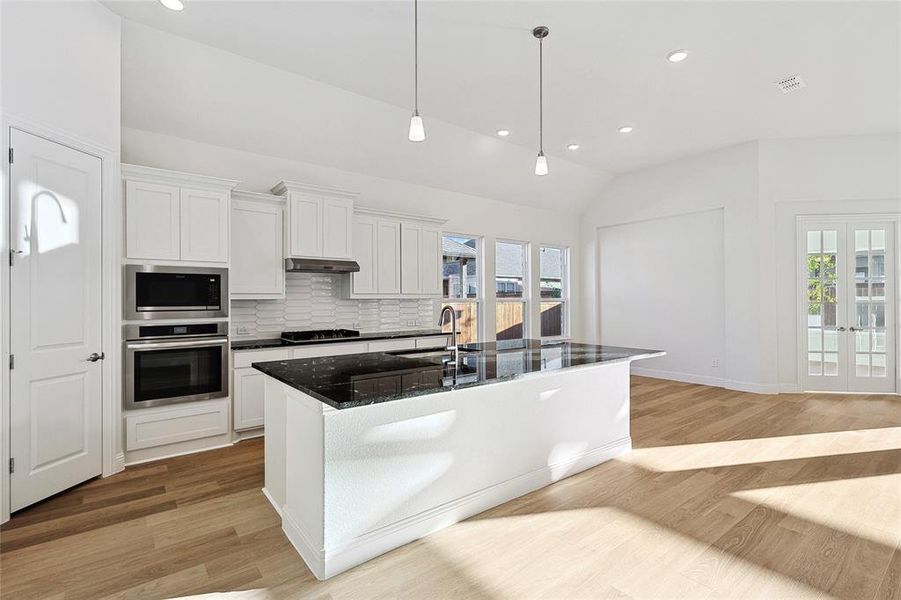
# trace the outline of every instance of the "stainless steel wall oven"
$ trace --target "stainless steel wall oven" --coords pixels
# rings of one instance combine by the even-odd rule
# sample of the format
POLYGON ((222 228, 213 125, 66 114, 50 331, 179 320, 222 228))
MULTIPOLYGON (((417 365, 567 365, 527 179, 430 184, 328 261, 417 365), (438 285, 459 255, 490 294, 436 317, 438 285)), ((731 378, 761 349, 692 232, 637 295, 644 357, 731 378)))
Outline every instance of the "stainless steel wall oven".
POLYGON ((124 406, 126 410, 223 397, 229 393, 227 322, 179 324, 155 323, 125 325, 124 362, 124 406))

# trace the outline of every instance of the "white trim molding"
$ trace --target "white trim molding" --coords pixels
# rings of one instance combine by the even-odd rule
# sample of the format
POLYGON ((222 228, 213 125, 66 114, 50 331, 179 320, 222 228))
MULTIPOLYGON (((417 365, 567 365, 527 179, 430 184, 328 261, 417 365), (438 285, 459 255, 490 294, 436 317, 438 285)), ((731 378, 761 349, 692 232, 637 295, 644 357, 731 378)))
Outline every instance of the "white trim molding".
POLYGON ((236 180, 176 171, 123 163, 121 167, 123 180, 136 181, 150 183, 167 183, 171 185, 188 187, 195 186, 206 188, 221 189, 227 191, 233 190, 240 182, 236 180))

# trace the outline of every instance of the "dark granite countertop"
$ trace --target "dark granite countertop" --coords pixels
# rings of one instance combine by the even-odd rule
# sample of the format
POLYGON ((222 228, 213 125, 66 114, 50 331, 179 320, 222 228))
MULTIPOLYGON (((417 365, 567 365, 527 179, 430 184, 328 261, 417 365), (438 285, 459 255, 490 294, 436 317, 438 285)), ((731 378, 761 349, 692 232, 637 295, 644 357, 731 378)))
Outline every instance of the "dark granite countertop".
POLYGON ((554 341, 518 340, 463 345, 457 363, 450 353, 433 350, 358 354, 294 360, 253 363, 254 368, 337 409, 344 409, 464 388, 491 384, 542 373, 577 367, 626 361, 664 355, 661 351, 554 341))
POLYGON ((415 337, 423 337, 443 335, 449 335, 443 333, 438 329, 417 329, 415 330, 361 332, 360 336, 356 337, 313 340, 297 342, 287 342, 279 338, 251 339, 236 340, 231 342, 230 346, 232 350, 250 350, 285 347, 303 346, 317 344, 342 343, 359 341, 389 339, 397 339, 415 337))

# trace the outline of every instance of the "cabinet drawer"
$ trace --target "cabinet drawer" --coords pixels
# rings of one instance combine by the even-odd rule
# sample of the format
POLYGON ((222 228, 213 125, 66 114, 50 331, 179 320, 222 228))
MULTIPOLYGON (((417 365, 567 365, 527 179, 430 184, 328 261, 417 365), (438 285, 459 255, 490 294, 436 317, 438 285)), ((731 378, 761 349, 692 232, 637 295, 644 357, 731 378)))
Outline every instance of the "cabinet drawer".
POLYGON ((433 336, 427 337, 416 338, 415 343, 415 347, 419 349, 430 348, 446 348, 449 344, 449 336, 433 336))
POLYGON ((412 349, 416 348, 415 339, 411 338, 406 339, 392 340, 378 340, 369 342, 369 352, 388 352, 392 351, 412 349))
POLYGON ((302 348, 295 348, 293 351, 293 358, 297 359, 302 358, 308 358, 343 355, 359 353, 364 353, 368 351, 368 343, 364 342, 355 342, 353 343, 335 343, 317 344, 310 347, 302 348))
POLYGON ((292 351, 289 349, 279 349, 275 350, 257 350, 235 351, 233 359, 233 367, 236 369, 249 367, 255 362, 263 362, 284 360, 288 360, 292 358, 292 351))
POLYGON ((211 401, 167 408, 138 410, 126 415, 126 450, 129 451, 165 445, 223 434, 229 431, 228 407, 229 399, 224 398, 211 401))

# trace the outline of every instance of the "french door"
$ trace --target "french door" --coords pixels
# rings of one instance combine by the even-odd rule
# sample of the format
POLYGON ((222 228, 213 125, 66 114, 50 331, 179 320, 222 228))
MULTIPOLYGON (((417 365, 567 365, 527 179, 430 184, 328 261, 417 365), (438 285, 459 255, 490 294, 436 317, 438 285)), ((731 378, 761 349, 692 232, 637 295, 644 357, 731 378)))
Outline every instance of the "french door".
POLYGON ((801 228, 800 306, 802 329, 802 383, 805 390, 888 393, 896 391, 897 348, 896 344, 897 276, 894 221, 832 220, 819 222, 804 222, 801 228))

